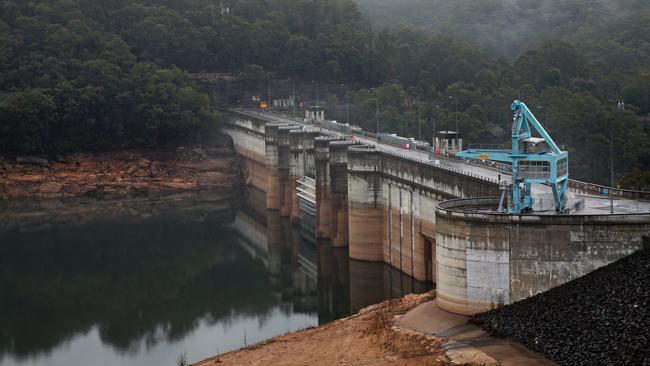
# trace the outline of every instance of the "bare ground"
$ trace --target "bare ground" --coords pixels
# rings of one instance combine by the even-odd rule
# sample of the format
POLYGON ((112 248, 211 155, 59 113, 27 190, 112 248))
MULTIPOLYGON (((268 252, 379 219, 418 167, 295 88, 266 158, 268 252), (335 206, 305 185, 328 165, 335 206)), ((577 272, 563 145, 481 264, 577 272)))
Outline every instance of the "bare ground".
POLYGON ((435 296, 434 291, 418 295, 410 295, 397 299, 389 300, 363 309, 357 314, 319 327, 291 333, 271 339, 265 342, 227 353, 198 362, 195 366, 230 365, 368 365, 428 366, 448 364, 448 359, 441 347, 443 340, 438 338, 413 331, 403 330, 395 326, 395 319, 422 303, 432 300, 435 296))

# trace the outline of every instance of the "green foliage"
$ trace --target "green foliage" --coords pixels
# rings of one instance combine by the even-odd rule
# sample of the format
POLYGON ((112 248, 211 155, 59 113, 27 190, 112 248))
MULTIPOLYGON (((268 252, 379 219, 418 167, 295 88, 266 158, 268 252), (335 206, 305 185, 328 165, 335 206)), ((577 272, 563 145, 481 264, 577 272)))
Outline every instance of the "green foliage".
POLYGON ((466 1, 428 0, 356 0, 382 30, 374 33, 352 0, 223 0, 223 5, 209 0, 89 0, 81 2, 62 0, 4 1, 0 5, 0 150, 18 153, 35 153, 173 144, 192 139, 213 129, 215 116, 208 110, 208 98, 196 90, 184 72, 227 73, 236 77, 234 82, 214 94, 232 104, 245 104, 245 96, 265 94, 266 79, 291 80, 304 100, 312 98, 313 81, 318 81, 330 117, 346 120, 342 82, 350 92, 350 120, 373 132, 379 116, 380 130, 429 139, 433 129, 460 129, 468 143, 507 143, 511 120, 510 102, 517 97, 527 103, 549 129, 556 140, 571 152, 571 176, 606 184, 610 122, 615 124, 616 165, 619 177, 632 169, 650 170, 650 88, 650 33, 645 30, 650 20, 650 6, 641 0, 623 0, 613 4, 598 0, 562 0, 557 2, 488 0, 466 1), (410 26, 382 28, 404 22, 436 30, 430 33, 410 26), (615 107, 619 99, 625 99, 627 110, 619 113, 615 107))
POLYGON ((155 147, 192 140, 203 126, 215 123, 215 117, 208 109, 209 99, 192 87, 183 71, 173 66, 165 68, 146 60, 139 60, 131 51, 131 46, 119 37, 100 30, 95 21, 84 16, 75 3, 63 1, 17 4, 3 2, 3 9, 13 9, 2 18, 10 23, 0 22, 0 125, 0 150, 6 153, 29 153, 36 154, 129 147, 155 147))

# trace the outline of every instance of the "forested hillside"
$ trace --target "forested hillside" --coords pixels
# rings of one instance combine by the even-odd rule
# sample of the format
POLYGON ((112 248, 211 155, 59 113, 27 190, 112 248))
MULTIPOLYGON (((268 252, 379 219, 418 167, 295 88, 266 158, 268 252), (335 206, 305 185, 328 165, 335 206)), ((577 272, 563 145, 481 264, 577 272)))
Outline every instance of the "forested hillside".
POLYGON ((208 108, 210 101, 188 77, 188 73, 225 73, 236 77, 219 98, 233 104, 251 94, 265 94, 267 71, 273 80, 292 80, 302 92, 300 100, 312 100, 313 81, 321 84, 321 98, 332 117, 345 121, 344 84, 350 91, 350 120, 373 132, 378 108, 381 130, 403 134, 429 139, 435 122, 438 129, 459 128, 469 142, 506 143, 511 120, 510 103, 517 97, 528 103, 559 143, 571 151, 571 177, 605 183, 608 176, 607 158, 610 124, 614 125, 617 179, 631 188, 650 187, 650 40, 648 6, 639 0, 620 0, 616 6, 603 2, 567 0, 556 6, 534 0, 426 1, 358 0, 366 14, 351 0, 6 0, 0 2, 0 152, 46 154, 145 146, 160 147, 194 139, 216 125, 216 115, 208 108), (620 98, 626 101, 626 109, 620 112, 615 106, 620 98), (401 22, 415 23, 416 27, 396 25, 401 22), (374 20, 374 29, 366 19, 374 20))
MULTIPOLYGON (((613 49, 601 48, 606 54, 613 55, 622 51, 627 54, 621 57, 632 56, 648 46, 650 39, 647 32, 637 33, 647 26, 650 13, 650 4, 644 0, 557 0, 551 1, 529 0, 484 0, 462 1, 434 0, 354 0, 377 30, 406 24, 474 43, 490 54, 513 60, 526 50, 538 48, 545 40, 562 39, 586 49, 596 49, 615 40, 617 46, 613 49)), ((648 59, 637 61, 648 65, 648 59)))

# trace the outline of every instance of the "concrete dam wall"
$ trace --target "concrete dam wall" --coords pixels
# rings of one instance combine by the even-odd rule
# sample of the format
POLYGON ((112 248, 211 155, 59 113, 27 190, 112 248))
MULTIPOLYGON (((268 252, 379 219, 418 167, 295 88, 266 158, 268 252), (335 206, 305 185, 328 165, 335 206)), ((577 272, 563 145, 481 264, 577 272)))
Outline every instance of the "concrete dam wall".
POLYGON ((367 261, 382 261, 417 280, 436 282, 440 306, 456 313, 471 314, 525 298, 570 280, 631 253, 641 246, 641 236, 650 233, 650 214, 632 215, 496 215, 463 211, 468 204, 494 204, 494 199, 475 200, 476 197, 494 197, 500 194, 497 180, 460 171, 449 164, 414 158, 401 153, 399 149, 371 145, 366 140, 352 138, 295 122, 269 121, 243 114, 229 113, 229 122, 224 131, 232 137, 241 159, 246 181, 266 193, 266 207, 297 222, 300 214, 296 181, 305 175, 315 179, 316 213, 314 234, 318 239, 327 240, 333 246, 349 246, 349 258, 367 261))
POLYGON ((496 198, 450 200, 439 204, 436 210, 437 225, 436 248, 438 266, 437 273, 438 305, 448 311, 469 315, 488 310, 529 297, 581 276, 597 268, 617 260, 643 247, 642 234, 650 233, 650 213, 626 215, 511 215, 473 211, 472 208, 496 207, 499 203, 496 198))

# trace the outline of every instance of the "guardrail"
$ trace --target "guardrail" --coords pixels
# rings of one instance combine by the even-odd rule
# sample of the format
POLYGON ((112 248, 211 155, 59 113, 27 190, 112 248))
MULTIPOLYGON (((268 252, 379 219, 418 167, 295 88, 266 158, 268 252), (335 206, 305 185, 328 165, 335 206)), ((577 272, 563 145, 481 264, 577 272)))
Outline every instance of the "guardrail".
POLYGON ((377 134, 369 132, 363 131, 363 130, 361 131, 353 131, 353 133, 351 134, 358 136, 365 137, 377 140, 377 134))
POLYGON ((436 164, 435 161, 416 158, 405 154, 398 153, 376 146, 376 150, 384 154, 390 155, 401 158, 407 160, 414 161, 426 165, 452 172, 461 175, 485 181, 493 183, 498 184, 498 181, 493 179, 489 178, 476 174, 471 173, 464 171, 440 164, 436 164))
POLYGON ((650 200, 650 192, 644 191, 638 191, 625 189, 615 188, 571 179, 569 179, 568 185, 570 189, 577 193, 584 193, 595 194, 609 197, 610 194, 615 197, 638 200, 650 200))
POLYGON ((504 144, 469 144, 467 148, 471 150, 511 150, 511 146, 504 144))

